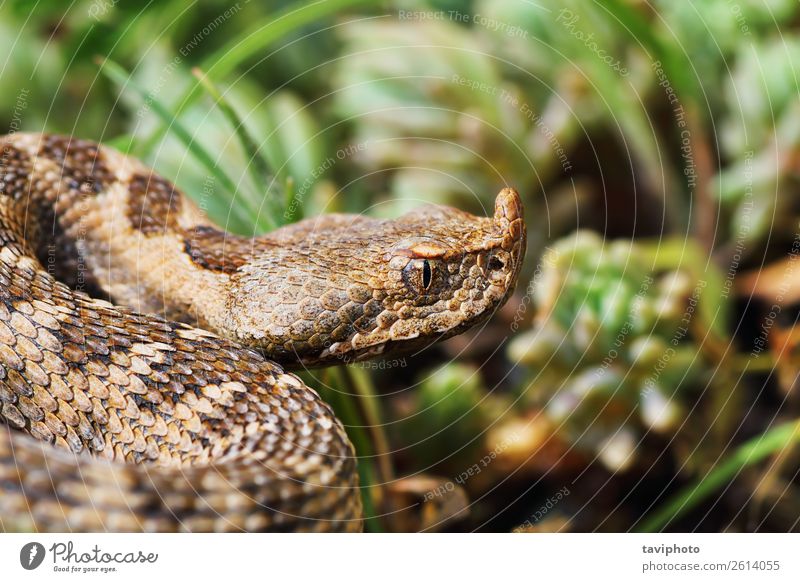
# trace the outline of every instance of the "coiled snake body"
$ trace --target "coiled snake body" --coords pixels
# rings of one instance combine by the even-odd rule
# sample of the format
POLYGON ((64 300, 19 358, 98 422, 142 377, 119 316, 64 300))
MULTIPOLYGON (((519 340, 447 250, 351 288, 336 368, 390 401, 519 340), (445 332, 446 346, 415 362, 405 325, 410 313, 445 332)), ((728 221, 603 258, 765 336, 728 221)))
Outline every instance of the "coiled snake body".
POLYGON ((283 367, 332 365, 419 347, 460 332, 487 317, 505 301, 514 286, 524 251, 525 232, 519 195, 507 188, 497 196, 493 218, 482 218, 448 207, 428 206, 392 221, 349 215, 329 215, 288 226, 261 237, 245 238, 220 231, 167 181, 133 159, 93 143, 54 135, 17 134, 0 139, 0 417, 9 427, 0 427, 0 528, 4 530, 97 531, 360 530, 361 505, 353 450, 340 423, 319 396, 283 367))

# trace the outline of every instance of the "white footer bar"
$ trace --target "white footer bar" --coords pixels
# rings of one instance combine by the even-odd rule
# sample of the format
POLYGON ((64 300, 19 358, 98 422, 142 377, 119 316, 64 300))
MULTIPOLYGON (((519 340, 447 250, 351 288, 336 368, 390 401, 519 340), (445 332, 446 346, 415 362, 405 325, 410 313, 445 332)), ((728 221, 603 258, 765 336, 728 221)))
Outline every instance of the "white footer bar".
POLYGON ((419 580, 557 580, 585 575, 587 580, 800 580, 800 536, 783 534, 390 534, 365 535, 291 534, 0 534, 0 580, 80 580, 85 579, 142 582, 169 580, 177 582, 211 580, 222 582, 313 580, 356 582, 362 580, 415 582, 419 580))

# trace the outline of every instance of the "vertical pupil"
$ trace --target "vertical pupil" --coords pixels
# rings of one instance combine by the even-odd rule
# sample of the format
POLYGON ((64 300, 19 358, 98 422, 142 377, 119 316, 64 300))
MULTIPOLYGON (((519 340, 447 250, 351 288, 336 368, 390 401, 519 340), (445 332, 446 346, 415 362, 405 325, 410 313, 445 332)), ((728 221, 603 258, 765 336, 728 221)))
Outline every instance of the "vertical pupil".
POLYGON ((424 289, 428 289, 431 283, 432 279, 432 270, 430 264, 428 260, 424 260, 423 264, 422 279, 422 284, 424 289))

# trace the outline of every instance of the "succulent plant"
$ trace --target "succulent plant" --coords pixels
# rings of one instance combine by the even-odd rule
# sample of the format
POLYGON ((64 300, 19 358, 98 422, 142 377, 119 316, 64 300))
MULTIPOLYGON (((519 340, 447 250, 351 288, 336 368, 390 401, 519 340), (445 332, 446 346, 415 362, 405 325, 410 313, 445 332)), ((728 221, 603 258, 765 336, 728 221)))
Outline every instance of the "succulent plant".
MULTIPOLYGON (((619 84, 619 76, 559 24, 559 3, 545 2, 549 7, 484 0, 470 9, 434 11, 419 2, 420 13, 438 17, 358 20, 346 23, 336 30, 345 47, 333 76, 336 115, 351 122, 359 140, 371 144, 361 162, 370 170, 391 168, 389 188, 396 196, 423 191, 432 201, 474 205, 506 181, 527 192, 538 192, 545 182, 572 171, 571 152, 590 126, 605 122, 608 105, 617 102, 631 111, 620 121, 625 130, 648 127, 642 111, 633 111, 637 91, 630 89, 650 78, 651 74, 630 73, 630 83, 619 84)), ((632 137, 637 152, 653 150, 652 136, 645 130, 632 137)), ((603 41, 618 47, 613 31, 605 30, 603 41)))
POLYGON ((523 400, 542 407, 559 432, 580 447, 594 451, 609 469, 620 470, 630 466, 635 457, 637 442, 646 431, 668 433, 679 427, 684 409, 683 394, 699 380, 706 362, 692 334, 706 282, 694 280, 686 269, 656 271, 636 243, 625 241, 605 242, 595 233, 580 231, 548 248, 529 290, 537 314, 532 328, 514 338, 508 348, 508 357, 529 369, 529 382, 522 385, 523 400))

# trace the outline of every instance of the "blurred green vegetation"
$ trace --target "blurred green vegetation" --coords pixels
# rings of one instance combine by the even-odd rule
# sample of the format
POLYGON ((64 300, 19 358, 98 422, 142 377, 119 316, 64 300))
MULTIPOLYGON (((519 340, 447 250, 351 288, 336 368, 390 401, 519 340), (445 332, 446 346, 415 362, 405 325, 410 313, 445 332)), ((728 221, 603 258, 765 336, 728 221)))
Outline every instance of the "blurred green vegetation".
POLYGON ((336 407, 357 447, 370 530, 400 529, 391 487, 400 476, 436 475, 474 499, 469 517, 444 527, 509 531, 568 481, 575 492, 536 528, 598 529, 628 530, 681 487, 731 477, 741 490, 728 493, 709 510, 696 509, 714 490, 663 507, 651 526, 705 529, 794 529, 779 514, 798 500, 796 436, 772 424, 797 419, 797 398, 768 380, 772 354, 752 347, 765 315, 757 305, 736 300, 735 275, 787 256, 800 219, 798 61, 800 46, 797 3, 789 0, 713 0, 705 2, 432 0, 291 2, 165 1, 147 5, 109 0, 16 2, 0 8, 0 72, 6 92, 0 112, 8 131, 54 131, 108 143, 149 163, 195 198, 218 224, 238 233, 255 234, 307 216, 330 212, 361 212, 391 217, 430 201, 486 214, 499 188, 511 184, 524 194, 529 235, 528 257, 516 297, 482 329, 384 367, 355 367, 304 374, 336 407), (777 470, 758 463, 778 450, 784 456, 777 470), (741 444, 757 452, 751 462, 730 454, 741 444), (646 382, 669 352, 655 384, 646 382))

